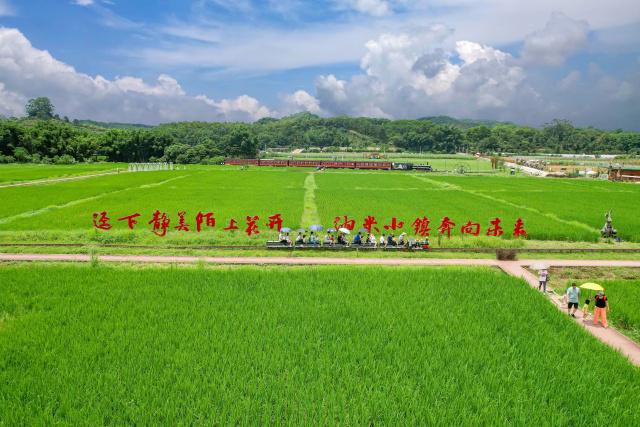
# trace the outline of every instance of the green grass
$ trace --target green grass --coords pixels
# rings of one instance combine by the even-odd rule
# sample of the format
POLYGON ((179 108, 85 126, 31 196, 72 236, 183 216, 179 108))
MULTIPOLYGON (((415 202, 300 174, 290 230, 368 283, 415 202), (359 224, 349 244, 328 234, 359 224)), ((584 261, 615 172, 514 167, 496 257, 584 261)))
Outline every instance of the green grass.
POLYGON ((251 168, 244 170, 233 167, 188 166, 186 170, 120 174, 52 184, 0 189, 0 198, 7 202, 0 204, 0 241, 14 241, 24 232, 36 232, 62 242, 80 234, 83 242, 113 243, 126 242, 157 244, 263 244, 265 240, 274 238, 276 233, 266 228, 267 217, 276 213, 283 214, 284 225, 295 229, 317 221, 331 227, 336 216, 348 215, 361 227, 365 216, 374 215, 380 226, 389 223, 393 216, 404 222, 403 231, 414 234, 411 224, 418 217, 426 216, 431 219, 432 243, 455 247, 523 246, 522 241, 510 240, 516 218, 522 218, 531 239, 540 241, 597 242, 605 211, 613 209, 614 225, 625 240, 640 242, 640 187, 628 184, 581 180, 558 180, 517 177, 474 177, 388 171, 329 170, 319 173, 303 168, 251 168), (187 221, 194 230, 197 211, 211 211, 216 214, 217 228, 199 234, 174 231, 179 210, 187 211, 187 221), (468 221, 479 222, 484 236, 491 219, 501 217, 505 235, 501 238, 461 236, 460 227, 468 221), (172 220, 168 238, 161 239, 152 234, 148 222, 156 209, 166 212, 172 220), (106 232, 94 232, 91 221, 93 213, 105 210, 111 218, 113 229, 106 232), (452 239, 438 242, 436 229, 445 215, 456 223, 452 239), (258 215, 261 234, 250 238, 244 233, 247 215, 258 215), (129 232, 125 223, 115 219, 137 212, 141 214, 136 232, 129 232), (222 231, 235 218, 240 228, 238 232, 222 231))
POLYGON ((73 176, 103 172, 117 169, 115 168, 126 169, 127 165, 123 163, 83 163, 74 165, 55 165, 33 164, 18 164, 0 165, 0 184, 6 184, 16 182, 73 176))
POLYGON ((280 213, 290 227, 297 227, 302 216, 302 203, 306 173, 283 173, 279 171, 258 170, 250 172, 217 168, 194 168, 189 170, 134 173, 89 179, 76 183, 63 183, 52 186, 30 187, 26 190, 14 188, 1 190, 13 190, 18 201, 14 206, 0 208, 0 230, 83 230, 105 237, 97 240, 108 243, 136 241, 141 234, 150 242, 161 243, 162 239, 152 234, 148 222, 156 209, 167 213, 171 220, 169 235, 175 240, 186 242, 198 241, 202 244, 222 244, 226 243, 263 244, 269 230, 266 226, 268 216, 280 213), (195 232, 195 217, 198 211, 215 212, 216 228, 212 233, 206 228, 199 236, 195 232), (92 223, 92 213, 107 210, 113 229, 100 233, 94 233, 92 223), (41 205, 48 206, 49 198, 61 200, 52 207, 33 215, 8 221, 3 216, 27 211, 41 205), (244 233, 247 215, 258 215, 261 234, 249 238, 244 233), (137 234, 128 230, 126 222, 116 219, 134 213, 140 213, 137 234), (189 233, 174 230, 179 210, 185 210, 187 222, 191 227, 189 233), (232 217, 237 221, 239 231, 223 231, 229 224, 232 217), (75 196, 79 198, 70 206, 62 206, 75 196))
POLYGON ((607 313, 609 321, 617 328, 632 337, 635 341, 640 342, 640 279, 638 280, 627 280, 605 281, 600 284, 605 288, 607 297, 610 301, 611 305, 611 310, 607 313))
POLYGON ((281 268, 208 269, 204 268, 129 269, 104 267, 98 266, 3 266, 0 270, 0 419, 7 424, 356 424, 480 424, 484 425, 610 423, 636 426, 640 421, 636 403, 640 387, 640 371, 570 321, 524 283, 489 269, 281 268), (573 372, 577 365, 597 367, 573 372))
POLYGON ((614 226, 618 229, 620 237, 626 240, 640 241, 640 216, 636 214, 640 208, 640 186, 634 184, 582 179, 554 179, 495 177, 471 177, 433 176, 433 180, 449 184, 461 189, 471 195, 483 195, 487 201, 495 200, 497 205, 511 206, 513 210, 518 210, 529 217, 533 216, 545 219, 549 224, 546 230, 549 239, 563 233, 572 240, 592 240, 599 235, 598 231, 604 224, 604 212, 612 210, 614 226), (534 211, 546 214, 543 218, 534 211))

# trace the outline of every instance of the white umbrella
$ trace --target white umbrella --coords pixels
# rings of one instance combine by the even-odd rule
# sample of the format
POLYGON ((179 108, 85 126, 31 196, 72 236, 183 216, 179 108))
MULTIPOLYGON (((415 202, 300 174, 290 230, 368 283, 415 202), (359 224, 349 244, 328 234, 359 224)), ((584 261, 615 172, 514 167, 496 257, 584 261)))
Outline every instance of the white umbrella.
POLYGON ((345 234, 351 234, 350 230, 349 230, 346 228, 340 228, 338 231, 345 234))
POLYGON ((538 270, 546 270, 549 268, 547 264, 543 262, 534 262, 530 267, 531 269, 538 270))

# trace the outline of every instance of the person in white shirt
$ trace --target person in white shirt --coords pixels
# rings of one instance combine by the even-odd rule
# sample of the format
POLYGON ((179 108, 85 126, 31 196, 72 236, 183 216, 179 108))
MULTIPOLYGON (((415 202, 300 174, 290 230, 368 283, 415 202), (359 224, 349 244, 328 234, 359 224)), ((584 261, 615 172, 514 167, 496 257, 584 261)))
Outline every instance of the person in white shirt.
POLYGON ((542 292, 546 294, 546 288, 548 280, 548 271, 545 269, 543 269, 539 271, 539 285, 538 289, 544 291, 542 292))

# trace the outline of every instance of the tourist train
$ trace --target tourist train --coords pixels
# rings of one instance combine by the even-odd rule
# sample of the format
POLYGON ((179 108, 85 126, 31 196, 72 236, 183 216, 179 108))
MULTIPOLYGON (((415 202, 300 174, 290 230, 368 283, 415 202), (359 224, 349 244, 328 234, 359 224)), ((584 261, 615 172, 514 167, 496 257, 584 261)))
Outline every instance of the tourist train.
POLYGON ((387 170, 417 170, 432 171, 431 165, 415 165, 411 163, 397 163, 378 161, 347 161, 325 160, 301 160, 279 159, 246 159, 230 158, 225 160, 225 165, 245 165, 264 166, 287 167, 305 167, 328 168, 368 169, 387 170))

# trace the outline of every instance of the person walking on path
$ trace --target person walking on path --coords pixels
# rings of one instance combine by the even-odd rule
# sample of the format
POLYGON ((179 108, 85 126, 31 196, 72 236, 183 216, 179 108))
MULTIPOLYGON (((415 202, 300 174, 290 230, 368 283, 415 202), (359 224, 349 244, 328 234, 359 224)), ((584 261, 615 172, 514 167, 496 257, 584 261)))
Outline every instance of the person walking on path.
POLYGON ((539 272, 539 285, 538 290, 542 290, 545 295, 547 293, 546 288, 548 280, 548 271, 545 269, 541 269, 539 272))
POLYGON ((593 321, 594 325, 598 325, 599 318, 601 318, 601 321, 604 328, 608 328, 607 318, 606 314, 609 308, 609 304, 605 294, 601 291, 599 291, 595 298, 594 316, 593 321))
POLYGON ((578 309, 579 300, 580 296, 580 290, 575 282, 567 289, 566 293, 568 301, 567 308, 568 306, 568 314, 573 317, 575 317, 575 314, 578 309), (570 311, 573 307, 573 313, 570 311))

